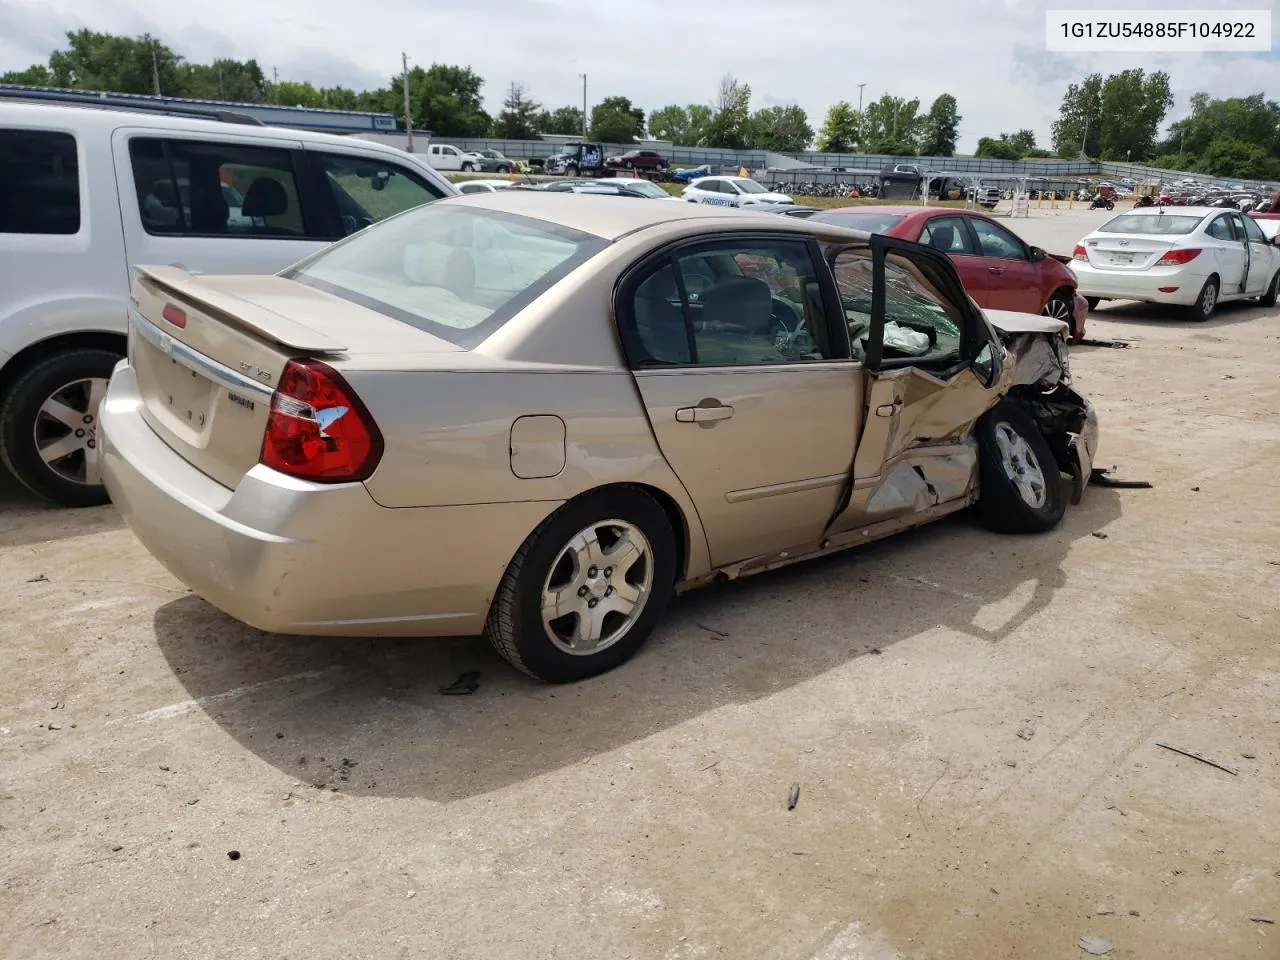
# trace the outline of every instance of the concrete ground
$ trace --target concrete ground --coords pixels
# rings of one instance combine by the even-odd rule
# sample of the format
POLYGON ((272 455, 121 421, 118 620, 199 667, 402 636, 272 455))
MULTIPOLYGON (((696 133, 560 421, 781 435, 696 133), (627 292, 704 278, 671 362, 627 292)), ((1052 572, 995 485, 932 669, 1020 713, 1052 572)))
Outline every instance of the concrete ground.
MULTIPOLYGON (((864 549, 678 600, 648 649, 618 672, 568 689, 538 686, 513 673, 479 641, 367 642, 265 637, 218 614, 162 571, 107 508, 77 513, 44 508, 7 490, 0 500, 0 879, 0 956, 15 958, 637 958, 782 958, 798 960, 1074 958, 1100 937, 1118 958, 1280 958, 1280 909, 1280 651, 1280 505, 1280 312, 1227 305, 1211 323, 1191 326, 1157 309, 1113 305, 1092 314, 1091 336, 1128 339, 1128 349, 1080 348, 1072 354, 1077 383, 1101 408, 1103 464, 1156 485, 1149 491, 1091 487, 1055 533, 1019 539, 992 535, 964 516, 864 549), (442 697, 436 690, 465 670, 480 670, 480 689, 471 697, 442 697), (1162 741, 1233 767, 1235 775, 1157 746, 1162 741), (797 808, 786 810, 791 783, 801 785, 797 808)), ((1036 243, 1088 232, 1079 212, 1015 225, 1036 243)))

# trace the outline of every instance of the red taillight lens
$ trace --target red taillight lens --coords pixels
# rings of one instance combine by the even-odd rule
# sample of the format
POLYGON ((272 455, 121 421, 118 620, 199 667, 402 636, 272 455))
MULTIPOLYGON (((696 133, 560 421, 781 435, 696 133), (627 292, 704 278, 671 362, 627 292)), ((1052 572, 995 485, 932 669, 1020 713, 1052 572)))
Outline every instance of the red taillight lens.
POLYGON ((1164 255, 1157 261, 1157 265, 1180 265, 1185 264, 1193 260, 1200 254, 1201 249, 1181 249, 1171 250, 1164 255))
POLYGON ((383 451, 382 437, 366 408, 339 374, 320 360, 290 360, 281 375, 279 384, 273 395, 260 458, 262 464, 295 477, 322 482, 350 482, 367 479, 377 466, 383 451))
POLYGON ((1074 248, 1072 256, 1072 259, 1077 260, 1088 260, 1088 255, 1086 249, 1083 245, 1077 244, 1074 248))
POLYGON ((185 328, 187 321, 186 313, 180 308, 172 304, 166 304, 162 311, 162 316, 166 321, 179 328, 185 328))

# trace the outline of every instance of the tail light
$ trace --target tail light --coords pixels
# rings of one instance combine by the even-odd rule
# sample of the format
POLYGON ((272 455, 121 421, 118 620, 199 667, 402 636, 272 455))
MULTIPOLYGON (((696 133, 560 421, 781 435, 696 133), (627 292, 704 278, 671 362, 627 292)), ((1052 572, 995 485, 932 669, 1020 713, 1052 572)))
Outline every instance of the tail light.
POLYGON ((1188 248, 1186 249, 1180 249, 1170 250, 1159 259, 1156 265, 1180 265, 1188 263, 1197 257, 1202 251, 1196 248, 1188 248))
POLYGON ((272 398, 260 458, 262 464, 295 477, 320 482, 348 482, 364 480, 373 473, 383 452, 383 438, 367 410, 346 382, 335 370, 318 360, 302 359, 288 361, 272 398))
POLYGON ((1072 256, 1072 260, 1088 260, 1088 255, 1085 247, 1078 243, 1074 248, 1072 256))

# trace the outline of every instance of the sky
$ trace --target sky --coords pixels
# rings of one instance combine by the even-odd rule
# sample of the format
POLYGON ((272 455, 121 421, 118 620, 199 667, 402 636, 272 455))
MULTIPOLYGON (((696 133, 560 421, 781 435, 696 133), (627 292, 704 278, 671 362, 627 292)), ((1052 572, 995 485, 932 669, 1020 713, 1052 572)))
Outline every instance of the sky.
POLYGON ((886 93, 920 99, 922 112, 942 92, 956 96, 961 116, 959 151, 972 153, 978 138, 1030 127, 1045 147, 1065 88, 1087 74, 1136 67, 1169 72, 1176 100, 1169 122, 1189 113, 1188 97, 1201 89, 1219 98, 1263 92, 1280 100, 1280 4, 1275 0, 1058 0, 913 0, 906 2, 815 0, 738 0, 729 4, 684 0, 471 0, 442 4, 387 0, 369 6, 338 0, 0 0, 0 71, 25 68, 63 44, 65 31, 82 28, 133 35, 150 32, 190 60, 205 62, 217 57, 256 58, 267 74, 278 67, 280 78, 359 88, 385 85, 400 69, 402 51, 413 64, 467 64, 485 79, 486 109, 495 114, 510 83, 519 82, 542 106, 581 105, 584 72, 589 103, 610 95, 624 95, 648 112, 671 103, 711 103, 726 72, 751 85, 753 107, 800 104, 816 131, 830 104, 845 98, 856 106, 862 83, 866 103, 886 93), (1115 10, 1122 5, 1131 9, 1274 9, 1272 53, 1072 54, 1045 52, 1045 10, 1061 8, 1115 10))

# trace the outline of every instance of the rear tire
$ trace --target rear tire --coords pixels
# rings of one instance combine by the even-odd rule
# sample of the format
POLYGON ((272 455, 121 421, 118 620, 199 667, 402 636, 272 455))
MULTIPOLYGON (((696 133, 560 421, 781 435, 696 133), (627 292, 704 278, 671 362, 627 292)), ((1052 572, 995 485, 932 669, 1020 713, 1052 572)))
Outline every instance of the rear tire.
POLYGON ((1211 276, 1206 282, 1199 294, 1195 303, 1187 309, 1188 319, 1194 322, 1204 322, 1209 320, 1217 306, 1219 291, 1217 276, 1211 276))
POLYGON ((98 409, 89 407, 89 391, 95 388, 99 396, 121 356, 101 349, 75 349, 43 359, 18 378, 0 404, 0 458, 9 471, 30 491, 63 507, 92 507, 109 501, 97 470, 98 409), (64 447, 69 452, 55 460, 48 459, 64 447), (50 410, 63 413, 61 417, 49 414, 50 410))
POLYGON ((1259 299, 1259 303, 1262 307, 1267 308, 1275 307, 1280 299, 1280 270, 1273 277, 1267 291, 1259 299))
POLYGON ((609 671, 630 659, 645 643, 666 606, 674 589, 677 550, 674 532, 662 507, 649 495, 634 487, 621 487, 587 495, 566 504, 541 523, 519 549, 503 577, 489 614, 484 633, 493 646, 513 666, 537 680, 553 683, 575 682, 609 671))
POLYGON ((1040 533, 1056 527, 1066 512, 1066 499, 1059 467, 1046 441, 1032 418, 1014 402, 1003 399, 979 421, 976 430, 979 447, 980 487, 978 509, 985 523, 993 530, 1005 533, 1040 533))

